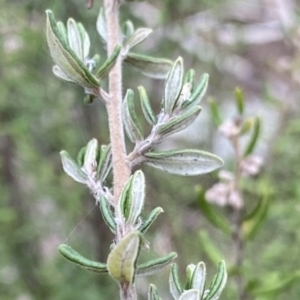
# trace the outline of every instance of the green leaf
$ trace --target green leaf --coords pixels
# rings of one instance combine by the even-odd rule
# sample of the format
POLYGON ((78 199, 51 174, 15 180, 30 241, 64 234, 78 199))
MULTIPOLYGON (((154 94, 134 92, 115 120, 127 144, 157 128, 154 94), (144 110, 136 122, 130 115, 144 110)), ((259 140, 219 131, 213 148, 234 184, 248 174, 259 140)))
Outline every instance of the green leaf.
POLYGON ((171 270, 169 278, 169 284, 170 292, 174 299, 175 300, 177 300, 180 296, 182 294, 183 290, 179 281, 178 270, 178 266, 175 262, 174 264, 172 264, 171 270))
POLYGON ((161 136, 165 137, 180 131, 186 128, 195 121, 195 120, 200 113, 202 109, 200 106, 195 106, 183 112, 179 115, 171 118, 170 119, 167 123, 163 123, 159 126, 158 131, 158 132, 161 136))
POLYGON ((96 27, 99 34, 101 38, 105 41, 107 41, 107 27, 103 8, 100 8, 100 9, 97 20, 96 27))
POLYGON ((190 285, 191 289, 196 289, 199 291, 200 295, 200 299, 202 298, 205 290, 206 274, 206 267, 204 263, 205 262, 199 262, 196 266, 193 273, 190 285))
POLYGON ((86 184, 88 180, 88 179, 87 175, 83 172, 73 159, 71 158, 67 152, 63 150, 63 151, 60 152, 63 168, 66 173, 76 181, 81 183, 86 184))
POLYGON ((177 257, 177 253, 173 252, 170 253, 162 257, 154 259, 148 262, 138 265, 136 273, 136 276, 140 277, 145 276, 149 276, 155 274, 159 272, 171 263, 172 263, 175 258, 177 257))
POLYGON ((130 89, 128 89, 123 102, 122 105, 122 115, 124 127, 128 137, 132 143, 134 143, 143 139, 142 131, 135 111, 134 102, 134 92, 130 89))
POLYGON ((225 233, 229 235, 231 234, 231 230, 230 225, 227 221, 220 213, 216 212, 213 206, 206 201, 205 196, 203 191, 201 191, 199 197, 199 203, 201 210, 203 214, 210 222, 213 225, 217 228, 221 230, 225 233))
POLYGON ((138 87, 141 104, 141 107, 146 120, 151 125, 155 125, 157 121, 157 118, 154 113, 151 107, 149 99, 146 91, 144 87, 142 86, 140 86, 138 87))
POLYGON ((115 279, 121 283, 132 284, 134 280, 136 268, 136 262, 139 254, 141 243, 141 239, 139 231, 132 231, 122 238, 117 245, 113 248, 108 257, 107 266, 110 275, 115 279))
POLYGON ((164 112, 169 115, 172 115, 173 110, 175 106, 177 99, 179 98, 183 83, 183 77, 184 73, 183 64, 183 60, 180 56, 174 63, 170 71, 166 80, 165 87, 165 92, 163 102, 164 112))
POLYGON ((198 290, 194 289, 189 289, 191 290, 184 291, 181 295, 178 300, 199 300, 200 298, 200 292, 198 290))
POLYGON ((244 218, 242 225, 244 238, 246 239, 250 239, 254 237, 261 225, 265 219, 269 208, 270 202, 270 197, 266 195, 265 194, 258 202, 254 209, 249 215, 244 218))
POLYGON ((69 18, 67 23, 68 41, 70 47, 81 61, 83 61, 84 60, 83 49, 82 41, 80 32, 79 31, 76 23, 74 19, 70 18, 69 18))
POLYGON ((224 261, 221 261, 218 266, 218 270, 216 275, 209 288, 209 291, 204 300, 218 300, 221 294, 221 293, 225 286, 227 281, 227 275, 226 266, 224 261))
POLYGON ((84 27, 81 23, 77 23, 77 27, 81 37, 82 49, 83 55, 83 59, 84 59, 88 58, 90 50, 90 47, 91 45, 89 36, 84 27))
POLYGON ((52 71, 54 75, 60 79, 61 79, 68 82, 74 83, 74 81, 65 74, 61 69, 61 68, 56 65, 55 64, 52 68, 52 71))
POLYGON ((99 204, 100 209, 103 219, 113 233, 116 233, 117 229, 117 227, 112 210, 110 205, 105 197, 101 195, 100 197, 99 204))
POLYGON ((96 77, 100 79, 106 76, 114 66, 117 60, 119 55, 122 48, 120 45, 116 45, 113 52, 108 58, 101 66, 97 72, 96 73, 96 77))
POLYGON ((169 60, 161 58, 156 58, 148 56, 137 54, 131 52, 130 51, 124 61, 143 74, 151 78, 160 79, 165 79, 173 63, 169 60))
POLYGON ((219 168, 223 165, 222 159, 210 153, 204 151, 198 150, 179 150, 160 152, 149 152, 145 154, 146 162, 147 164, 159 169, 163 170, 169 173, 174 174, 186 176, 192 176, 199 175, 211 172, 219 168))
POLYGON ((125 41, 127 41, 133 34, 135 30, 134 25, 131 20, 127 20, 122 26, 122 31, 124 34, 125 41))
POLYGON ((184 102, 182 106, 183 108, 192 107, 199 104, 201 101, 207 90, 209 78, 209 75, 207 74, 203 74, 200 79, 200 81, 188 100, 184 102))
POLYGON ((97 170, 98 177, 101 182, 104 182, 108 175, 111 170, 112 166, 112 157, 111 146, 110 144, 108 145, 102 145, 101 148, 99 161, 98 166, 98 172, 97 170))
POLYGON ((85 147, 81 148, 77 156, 77 163, 79 167, 82 167, 84 163, 84 158, 86 149, 86 145, 85 147))
POLYGON ((161 214, 163 211, 164 210, 160 207, 156 207, 156 208, 152 210, 152 211, 149 215, 147 219, 142 223, 139 229, 140 232, 144 234, 150 227, 156 219, 160 213, 161 214))
POLYGON ((215 126, 219 127, 222 123, 223 122, 220 113, 219 108, 215 100, 216 99, 210 98, 208 101, 210 108, 210 110, 213 122, 214 122, 215 126))
POLYGON ((153 30, 149 28, 139 28, 132 34, 126 42, 125 41, 124 48, 127 49, 128 47, 128 50, 141 43, 153 32, 153 30))
POLYGON ((47 40, 50 51, 51 56, 56 65, 60 68, 65 75, 73 81, 82 86, 88 88, 92 88, 99 87, 99 81, 94 76, 86 67, 80 59, 70 47, 61 33, 57 25, 52 11, 48 10, 46 11, 47 17, 47 27, 46 25, 47 40))
POLYGON ((148 292, 148 300, 160 300, 160 298, 159 298, 156 286, 152 284, 150 284, 148 292))
POLYGON ((65 244, 61 244, 58 248, 59 252, 67 259, 72 262, 90 271, 103 274, 108 272, 107 265, 104 263, 97 262, 90 260, 86 258, 81 255, 76 251, 69 246, 65 244))
POLYGON ((97 163, 96 161, 98 153, 98 142, 96 139, 92 139, 87 145, 85 153, 84 160, 83 169, 86 174, 93 175, 97 168, 97 163))
POLYGON ((242 115, 244 111, 245 102, 243 90, 238 87, 235 88, 235 94, 234 92, 236 103, 236 105, 239 113, 242 115))
POLYGON ((216 264, 219 262, 222 257, 222 253, 220 252, 219 248, 214 245, 211 240, 209 236, 206 231, 202 230, 201 231, 199 235, 203 248, 203 249, 208 256, 211 260, 213 262, 216 264))
POLYGON ((195 71, 192 69, 190 69, 185 75, 183 81, 184 84, 189 83, 191 84, 191 89, 193 92, 194 87, 194 83, 195 71))
POLYGON ((140 169, 131 176, 126 185, 122 193, 120 201, 119 200, 120 209, 125 219, 127 224, 135 225, 141 213, 144 204, 145 192, 145 180, 143 172, 140 169))
POLYGON ((191 284, 194 271, 196 267, 196 265, 194 264, 189 264, 186 268, 186 277, 187 281, 184 289, 185 290, 191 289, 191 284))
POLYGON ((261 121, 259 117, 256 117, 255 119, 253 128, 251 137, 245 149, 244 156, 245 157, 251 154, 255 148, 256 144, 257 144, 258 138, 260 134, 261 128, 261 121))

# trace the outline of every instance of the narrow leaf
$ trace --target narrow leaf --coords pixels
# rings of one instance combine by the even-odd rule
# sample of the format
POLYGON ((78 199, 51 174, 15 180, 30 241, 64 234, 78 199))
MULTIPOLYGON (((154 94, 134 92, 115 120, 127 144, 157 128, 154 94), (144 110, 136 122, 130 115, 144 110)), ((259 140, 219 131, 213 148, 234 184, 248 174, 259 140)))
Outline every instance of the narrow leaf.
POLYGON ((74 83, 74 81, 70 78, 56 65, 54 65, 52 69, 53 72, 55 76, 65 81, 74 83))
POLYGON ((258 138, 260 134, 261 128, 261 121, 259 117, 256 117, 254 122, 253 131, 252 129, 252 134, 248 143, 245 149, 244 156, 245 157, 251 154, 255 148, 256 144, 257 144, 258 138))
POLYGON ((65 244, 61 244, 58 248, 59 252, 67 259, 72 262, 90 271, 92 271, 98 273, 108 273, 107 265, 104 263, 97 262, 90 260, 86 258, 81 255, 76 251, 69 246, 65 244))
POLYGON ((100 9, 97 20, 96 27, 99 34, 101 38, 105 41, 107 41, 107 27, 103 8, 100 8, 100 9))
POLYGON ((153 31, 152 29, 148 28, 139 28, 134 32, 126 42, 124 45, 124 48, 127 49, 127 48, 130 49, 139 44, 143 42, 153 31))
POLYGON ((244 111, 245 102, 243 90, 238 87, 236 87, 234 95, 235 95, 236 105, 239 113, 242 115, 244 111))
POLYGON ((112 159, 111 146, 109 145, 102 145, 101 147, 99 163, 98 164, 98 172, 97 170, 99 180, 102 182, 104 182, 108 175, 111 170, 112 166, 112 159))
POLYGON ((151 107, 149 99, 146 91, 144 87, 142 86, 140 86, 138 87, 141 104, 141 107, 146 120, 151 125, 155 125, 157 121, 157 118, 154 113, 151 107))
POLYGON ((80 168, 76 163, 69 155, 66 151, 65 152, 64 150, 60 152, 63 168, 66 173, 76 181, 82 183, 86 184, 88 180, 87 176, 80 168))
POLYGON ((142 131, 135 111, 134 102, 134 92, 130 89, 128 89, 123 102, 122 107, 122 116, 125 130, 130 141, 134 143, 143 139, 142 131))
POLYGON ((200 295, 200 299, 201 299, 203 295, 205 290, 206 274, 206 267, 204 263, 205 262, 199 262, 196 266, 195 270, 194 270, 191 282, 191 288, 199 290, 200 295))
POLYGON ((176 264, 172 264, 171 270, 169 278, 169 284, 170 292, 174 299, 175 300, 179 299, 180 295, 182 294, 183 290, 179 281, 178 270, 178 265, 176 264))
POLYGON ((149 262, 138 265, 136 273, 136 276, 140 277, 145 276, 147 276, 155 274, 159 272, 171 263, 172 263, 175 258, 177 257, 177 253, 173 252, 171 252, 165 256, 149 261, 149 262))
POLYGON ((106 198, 102 196, 100 196, 99 206, 103 219, 113 233, 116 233, 117 229, 117 227, 111 207, 106 198))
POLYGON ((159 169, 163 170, 169 173, 174 174, 186 176, 192 176, 199 175, 211 172, 219 168, 223 165, 222 159, 217 156, 207 152, 199 150, 173 150, 175 151, 157 152, 149 152, 145 154, 147 164, 159 169))
POLYGON ((70 47, 81 61, 82 60, 84 59, 83 51, 83 47, 81 37, 81 35, 79 31, 76 23, 74 19, 70 18, 69 18, 67 23, 68 41, 70 47))
POLYGON ((46 25, 47 40, 50 51, 51 56, 56 65, 63 71, 63 73, 73 81, 82 86, 88 88, 92 88, 99 87, 99 82, 94 76, 86 67, 80 59, 70 47, 61 33, 57 25, 52 11, 48 10, 46 11, 47 17, 47 27, 46 25))
POLYGON ((174 63, 170 71, 166 80, 165 87, 165 92, 163 102, 164 109, 167 114, 171 115, 175 106, 175 104, 180 94, 182 88, 183 82, 183 76, 184 72, 183 67, 183 60, 180 56, 174 63))
POLYGON ((77 159, 78 160, 76 160, 79 167, 82 167, 84 163, 84 158, 86 149, 86 145, 85 147, 81 148, 79 152, 78 151, 77 159))
POLYGON ((199 300, 200 298, 200 292, 198 290, 194 289, 189 289, 191 290, 184 291, 181 295, 178 300, 199 300))
POLYGON ((187 280, 184 290, 188 290, 191 289, 192 279, 196 266, 195 264, 189 264, 186 268, 186 278, 187 280))
POLYGON ((97 168, 97 164, 96 160, 98 153, 98 142, 96 139, 92 139, 87 145, 85 153, 84 160, 83 168, 84 172, 90 175, 94 175, 93 174, 97 168))
POLYGON ((160 298, 159 298, 156 286, 152 284, 150 284, 148 292, 148 300, 160 300, 160 298))
POLYGON ((222 123, 223 122, 220 113, 219 108, 215 100, 216 99, 210 98, 208 101, 208 102, 210 106, 210 110, 213 122, 214 122, 215 126, 219 127, 222 123))
POLYGON ((186 83, 190 83, 191 85, 191 89, 193 92, 194 86, 194 81, 195 71, 192 69, 190 69, 185 75, 183 81, 184 85, 186 83))
POLYGON ((64 40, 65 40, 66 44, 68 41, 68 37, 67 30, 63 22, 59 21, 58 20, 57 25, 59 32, 64 40))
POLYGON ((150 227, 156 219, 160 213, 161 214, 163 211, 164 210, 160 207, 156 207, 156 208, 152 210, 152 211, 149 215, 147 219, 143 222, 139 229, 140 232, 144 234, 150 227))
POLYGON ((211 260, 213 262, 217 264, 220 260, 222 258, 222 254, 217 246, 214 245, 211 240, 209 236, 206 231, 202 230, 199 235, 201 243, 202 243, 203 249, 208 256, 211 260))
POLYGON ((227 281, 227 273, 225 263, 224 261, 221 261, 218 266, 218 270, 216 275, 214 279, 209 288, 209 291, 205 298, 205 300, 218 300, 221 294, 221 293, 225 286, 227 281))
POLYGON ((81 23, 77 23, 77 27, 79 32, 81 36, 82 45, 83 59, 85 59, 87 58, 89 54, 90 48, 91 45, 89 36, 84 27, 81 23))
POLYGON ((136 231, 132 231, 122 238, 117 245, 113 248, 108 257, 107 266, 109 273, 113 278, 122 283, 132 284, 134 281, 135 272, 136 268, 136 263, 139 253, 141 244, 141 240, 140 233, 136 231))
POLYGON ((165 137, 180 131, 186 128, 195 121, 195 120, 200 113, 202 109, 199 105, 190 109, 189 109, 177 116, 171 118, 167 123, 160 125, 158 132, 161 135, 165 137))
POLYGON ((201 101, 207 90, 209 78, 209 75, 207 74, 203 74, 200 79, 200 81, 188 100, 184 102, 182 106, 185 108, 186 107, 191 107, 195 105, 199 105, 199 104, 201 101))
POLYGON ((122 27, 122 31, 124 34, 125 42, 132 36, 135 30, 134 25, 132 22, 133 21, 128 20, 125 22, 124 23, 122 27))
POLYGON ((151 78, 160 79, 165 79, 173 63, 169 60, 161 58, 156 58, 148 56, 137 54, 131 52, 130 51, 124 61, 143 74, 151 78))
POLYGON ((113 53, 109 56, 107 60, 104 62, 96 73, 96 77, 100 79, 106 76, 114 66, 117 60, 119 55, 122 48, 120 45, 117 45, 114 49, 113 53))

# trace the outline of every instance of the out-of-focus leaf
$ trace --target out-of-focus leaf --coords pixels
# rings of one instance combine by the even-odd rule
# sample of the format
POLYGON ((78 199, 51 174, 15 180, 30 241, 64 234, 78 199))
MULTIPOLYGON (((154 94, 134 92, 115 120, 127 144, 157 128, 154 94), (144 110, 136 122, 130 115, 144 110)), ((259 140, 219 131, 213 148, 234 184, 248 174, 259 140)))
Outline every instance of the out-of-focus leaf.
POLYGON ((201 211, 205 217, 209 220, 211 224, 223 231, 225 233, 229 235, 231 234, 231 230, 230 225, 226 219, 219 213, 215 212, 214 207, 206 201, 204 193, 204 191, 200 191, 199 198, 199 203, 201 211))
POLYGON ((47 27, 46 25, 47 40, 50 51, 51 56, 56 65, 60 68, 65 75, 73 81, 82 86, 88 88, 92 88, 99 87, 99 82, 95 76, 88 70, 84 64, 80 59, 70 47, 66 41, 64 37, 60 32, 55 20, 53 13, 49 10, 46 11, 47 17, 47 27))
POLYGON ((149 99, 146 91, 144 87, 142 86, 140 86, 138 87, 140 99, 141 105, 142 110, 145 117, 145 118, 150 125, 155 125, 157 121, 157 118, 154 113, 151 107, 149 99))
POLYGON ((184 291, 181 295, 178 300, 199 300, 200 298, 200 292, 198 290, 194 289, 189 289, 191 290, 184 291))
POLYGON ((155 274, 159 272, 171 263, 172 263, 175 258, 177 257, 177 253, 173 252, 170 253, 160 258, 159 258, 151 260, 151 261, 138 265, 136 273, 136 276, 140 277, 145 276, 149 276, 155 274))
POLYGON ((180 295, 182 294, 183 290, 179 281, 178 268, 178 266, 175 262, 173 265, 172 263, 171 271, 169 277, 169 284, 170 292, 174 299, 175 300, 179 299, 180 295))
POLYGON ((166 123, 159 126, 158 131, 159 134, 165 137, 180 131, 186 128, 195 121, 195 120, 200 113, 202 109, 200 106, 196 106, 189 109, 177 116, 173 117, 166 123))
POLYGON ((156 207, 156 208, 152 210, 152 211, 147 218, 141 225, 139 229, 140 232, 144 234, 150 227, 156 219, 160 213, 161 214, 163 211, 164 210, 160 207, 156 207))
POLYGON ((130 89, 128 89, 123 102, 122 105, 122 115, 124 127, 128 137, 132 143, 134 143, 143 139, 142 131, 135 111, 134 104, 134 92, 130 89))
POLYGON ((215 100, 216 99, 210 98, 208 101, 210 108, 210 110, 213 122, 214 122, 215 126, 219 127, 222 123, 222 119, 220 113, 219 108, 215 100))
POLYGON ((202 230, 199 235, 203 248, 203 249, 213 263, 218 264, 222 257, 222 253, 220 252, 219 248, 214 245, 213 244, 211 240, 206 231, 202 230))
POLYGON ((53 74, 57 77, 68 82, 74 83, 74 81, 70 78, 56 65, 55 64, 52 68, 53 74))
POLYGON ((124 61, 143 74, 151 78, 160 79, 165 79, 173 63, 169 60, 161 58, 156 58, 152 57, 129 52, 127 56, 124 61))
POLYGON ((86 149, 86 145, 85 147, 81 148, 79 152, 78 151, 77 159, 77 163, 79 167, 82 167, 84 163, 84 158, 86 149))
POLYGON ((240 114, 242 115, 244 111, 245 102, 243 90, 241 88, 237 87, 235 89, 235 94, 234 92, 236 103, 237 109, 240 114))
POLYGON ((127 20, 122 26, 122 31, 124 34, 125 42, 126 44, 126 42, 133 34, 135 30, 134 25, 131 20, 127 20))
POLYGON ((90 260, 86 258, 81 255, 76 251, 69 246, 65 244, 61 244, 58 248, 59 252, 67 259, 72 262, 86 269, 87 270, 102 274, 107 273, 108 273, 107 265, 104 263, 97 262, 90 260))
POLYGON ((99 34, 101 38, 105 41, 107 41, 107 27, 103 8, 100 8, 100 9, 97 20, 96 27, 99 34))
POLYGON ((139 44, 143 42, 153 31, 152 29, 148 28, 138 28, 130 37, 125 43, 123 47, 126 49, 130 49, 139 44))
POLYGON ((191 85, 191 91, 193 91, 194 87, 194 83, 195 71, 192 69, 190 69, 185 75, 183 81, 184 85, 186 83, 190 83, 191 85))
POLYGON ((165 86, 165 90, 163 102, 164 112, 167 114, 171 115, 175 106, 177 100, 180 94, 182 88, 183 82, 184 69, 183 68, 183 60, 180 56, 173 64, 173 65, 170 71, 166 80, 165 86))
POLYGON ((155 285, 151 284, 150 284, 148 292, 148 300, 161 300, 161 299, 158 295, 157 289, 155 285))
POLYGON ((270 198, 267 194, 260 199, 255 207, 251 213, 244 218, 242 225, 244 238, 246 239, 250 239, 254 237, 260 227, 265 219, 269 208, 270 202, 270 198))
POLYGON ((207 152, 199 150, 179 150, 160 152, 149 152, 145 154, 146 162, 147 164, 159 169, 163 170, 169 173, 174 174, 186 176, 192 176, 199 175, 211 172, 219 168, 223 165, 222 159, 217 156, 207 152))
POLYGON ((136 262, 139 254, 141 243, 141 237, 139 231, 132 231, 122 238, 114 248, 113 248, 108 257, 107 266, 109 273, 113 278, 122 283, 133 284, 134 280, 136 268, 136 262))
POLYGON ((245 149, 244 156, 245 157, 251 154, 255 148, 256 145, 260 134, 261 128, 261 121, 259 117, 256 117, 255 119, 253 128, 251 137, 245 149))
POLYGON ((60 152, 63 168, 66 173, 76 181, 82 183, 86 184, 88 180, 87 176, 80 168, 76 163, 69 155, 66 151, 65 152, 64 150, 60 152))

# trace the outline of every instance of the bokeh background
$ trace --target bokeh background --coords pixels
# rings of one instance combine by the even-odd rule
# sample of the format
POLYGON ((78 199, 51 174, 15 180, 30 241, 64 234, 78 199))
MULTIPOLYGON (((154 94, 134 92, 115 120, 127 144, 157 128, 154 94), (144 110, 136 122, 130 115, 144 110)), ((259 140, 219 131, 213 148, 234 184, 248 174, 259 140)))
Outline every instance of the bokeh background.
MULTIPOLYGON (((21 300, 118 299, 118 285, 107 277, 89 273, 67 262, 57 253, 57 245, 67 243, 87 257, 105 262, 113 236, 103 223, 100 213, 88 191, 64 174, 60 162, 59 151, 65 149, 73 156, 94 136, 101 143, 108 143, 109 139, 105 108, 100 102, 84 106, 82 89, 60 81, 51 72, 52 65, 45 38, 45 9, 51 8, 59 21, 72 17, 82 22, 89 31, 92 43, 92 52, 105 56, 105 48, 94 27, 101 1, 96 1, 92 9, 87 11, 84 0, 49 1, 27 0, 0 0, 0 298, 4 300, 21 300)), ((204 71, 210 74, 209 90, 202 103, 203 111, 198 119, 189 130, 168 139, 161 147, 171 149, 177 147, 192 147, 210 151, 223 157, 229 169, 232 164, 232 150, 213 126, 207 101, 209 96, 216 98, 224 117, 235 115, 233 93, 235 86, 241 86, 246 96, 246 114, 262 116, 262 134, 256 151, 264 160, 263 172, 249 184, 253 194, 245 201, 255 201, 255 190, 267 189, 272 198, 268 213, 255 238, 248 242, 245 251, 243 275, 250 287, 263 282, 269 284, 286 283, 271 294, 249 294, 249 299, 265 299, 298 300, 300 295, 299 260, 300 230, 300 170, 299 166, 300 140, 299 98, 300 72, 299 48, 300 44, 300 2, 295 0, 200 0, 166 1, 153 0, 145 2, 132 2, 122 7, 122 21, 130 19, 139 27, 150 27, 154 29, 152 36, 135 51, 175 59, 180 55, 184 58, 186 69, 195 68, 198 79, 204 71)), ((147 179, 146 213, 156 206, 162 206, 165 212, 152 227, 147 237, 151 243, 151 252, 144 256, 157 256, 174 250, 179 253, 178 265, 183 277, 187 263, 195 263, 203 259, 207 265, 209 279, 213 276, 216 266, 202 244, 199 232, 204 230, 229 264, 232 258, 231 241, 205 219, 199 206, 199 187, 206 190, 218 179, 216 174, 191 178, 179 178, 143 166, 147 179)), ((158 113, 163 89, 163 82, 146 78, 124 66, 124 90, 142 85, 147 88, 154 108, 158 113)), ((140 298, 144 300, 149 282, 157 283, 162 299, 171 299, 168 293, 168 270, 160 275, 137 281, 140 298)), ((231 278, 221 299, 237 299, 235 282, 231 278)), ((226 215, 226 209, 216 208, 220 214, 226 215)), ((150 130, 144 122, 146 132, 150 130)))

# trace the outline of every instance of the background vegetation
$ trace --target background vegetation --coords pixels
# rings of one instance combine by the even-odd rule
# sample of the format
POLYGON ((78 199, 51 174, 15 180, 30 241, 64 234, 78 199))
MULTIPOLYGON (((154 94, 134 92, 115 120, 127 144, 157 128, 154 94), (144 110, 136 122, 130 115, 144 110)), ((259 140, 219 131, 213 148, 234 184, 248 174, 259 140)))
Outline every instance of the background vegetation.
MULTIPOLYGON (((86 10, 84 1, 0 0, 0 206, 0 298, 9 300, 52 299, 58 300, 79 299, 112 299, 118 296, 117 285, 104 277, 95 276, 68 263, 59 256, 56 246, 66 241, 85 256, 105 261, 112 236, 103 223, 99 212, 88 192, 63 173, 59 155, 60 149, 66 149, 73 155, 94 136, 100 144, 108 142, 105 108, 100 102, 82 106, 83 96, 82 91, 55 78, 51 71, 52 64, 45 38, 45 8, 52 9, 60 21, 71 17, 83 22, 91 35, 94 49, 102 47, 95 26, 99 5, 97 0, 92 10, 86 10)), ((271 288, 284 280, 288 283, 269 294, 251 294, 250 299, 299 299, 300 292, 299 277, 300 212, 299 157, 300 126, 299 111, 299 57, 300 37, 299 14, 300 4, 293 0, 211 1, 203 0, 191 1, 154 0, 126 5, 123 10, 122 20, 133 19, 137 25, 154 28, 153 38, 142 45, 144 51, 173 59, 180 55, 184 57, 186 69, 194 68, 198 76, 205 72, 210 73, 210 84, 201 115, 194 125, 182 134, 170 137, 161 147, 173 148, 174 144, 210 150, 224 158, 227 166, 233 165, 231 147, 214 128, 209 114, 208 95, 215 98, 225 116, 235 115, 233 92, 236 86, 243 88, 246 96, 246 115, 260 115, 263 121, 261 138, 256 152, 265 159, 263 171, 247 189, 255 190, 267 189, 272 198, 269 211, 257 235, 249 242, 246 248, 243 275, 255 287, 263 278, 271 288)), ((199 231, 205 230, 229 264, 232 258, 230 240, 206 221, 199 206, 199 186, 207 190, 217 181, 216 174, 188 179, 169 175, 145 168, 148 180, 146 209, 160 205, 166 210, 148 236, 155 252, 159 254, 174 250, 179 254, 179 265, 184 275, 186 263, 204 260, 211 271, 216 265, 202 246, 199 231)), ((124 66, 125 88, 133 88, 141 84, 147 87, 154 105, 159 111, 163 82, 145 78, 124 66)), ((167 288, 167 271, 160 278, 151 278, 158 286, 164 299, 169 299, 167 288)), ((237 299, 235 285, 230 279, 222 299, 237 299)), ((139 281, 139 292, 145 295, 149 283, 139 281)), ((219 208, 220 214, 226 215, 228 211, 219 208)))

